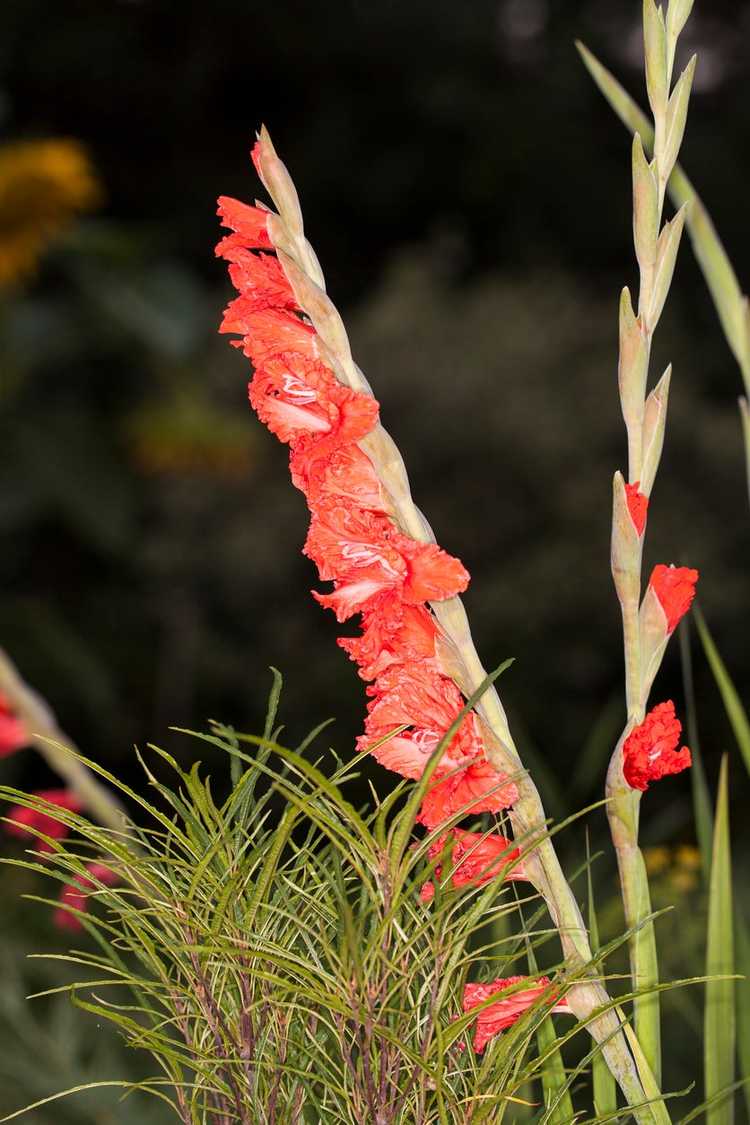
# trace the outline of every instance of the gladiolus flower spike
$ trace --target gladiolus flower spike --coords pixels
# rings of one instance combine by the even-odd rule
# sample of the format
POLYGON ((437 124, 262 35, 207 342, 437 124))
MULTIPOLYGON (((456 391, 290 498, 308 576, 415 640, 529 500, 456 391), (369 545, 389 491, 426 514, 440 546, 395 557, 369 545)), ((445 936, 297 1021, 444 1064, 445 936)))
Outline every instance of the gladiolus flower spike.
MULTIPOLYGON (((333 582, 332 592, 312 594, 342 622, 361 614, 362 635, 339 639, 368 685, 368 711, 359 751, 381 742, 372 753, 383 766, 409 779, 420 779, 430 756, 465 704, 461 691, 441 667, 436 648, 438 624, 427 603, 454 597, 465 590, 470 577, 460 561, 431 543, 420 542, 405 534, 393 519, 375 467, 358 443, 378 425, 379 405, 372 395, 344 386, 325 362, 326 349, 299 307, 271 240, 270 212, 222 196, 218 214, 233 233, 220 240, 216 253, 230 262, 230 277, 239 294, 227 307, 220 331, 241 335, 238 345, 254 366, 248 397, 257 415, 289 449, 292 481, 305 495, 312 519, 303 552, 315 563, 321 580, 333 582), (398 726, 404 728, 397 736, 381 741, 398 726)), ((419 819, 431 829, 458 812, 497 812, 513 804, 518 790, 488 763, 477 717, 468 714, 439 762, 419 819)), ((257 168, 262 172, 262 152, 257 144, 252 155, 257 168)))
POLYGON ((670 700, 655 706, 628 736, 623 744, 623 772, 626 782, 634 789, 645 791, 650 783, 668 775, 678 773, 692 765, 690 750, 684 746, 678 751, 681 732, 681 725, 675 714, 674 704, 670 700))
POLYGON ((497 1001, 486 1006, 477 1015, 473 1046, 476 1053, 481 1053, 489 1040, 497 1034, 513 1025, 522 1015, 544 997, 549 1003, 553 1012, 569 1013, 570 1009, 566 999, 558 1000, 555 990, 550 988, 549 978, 543 977, 536 980, 519 976, 501 978, 489 983, 467 983, 464 990, 463 1007, 465 1013, 484 1003, 493 995, 528 981, 528 987, 522 989, 516 988, 509 996, 501 996, 497 1001))

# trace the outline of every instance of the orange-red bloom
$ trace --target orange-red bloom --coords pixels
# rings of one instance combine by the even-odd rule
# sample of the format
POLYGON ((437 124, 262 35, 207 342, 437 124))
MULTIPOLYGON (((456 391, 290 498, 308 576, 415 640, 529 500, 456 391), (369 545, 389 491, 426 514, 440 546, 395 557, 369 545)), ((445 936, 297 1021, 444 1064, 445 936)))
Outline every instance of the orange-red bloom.
POLYGON ((465 1013, 487 1001, 492 995, 527 981, 528 987, 516 990, 510 995, 502 997, 479 1012, 477 1016, 473 1045, 476 1052, 481 1053, 489 1040, 501 1031, 511 1026, 527 1011, 543 998, 552 1006, 552 1011, 568 1013, 570 1008, 566 999, 557 1000, 558 993, 550 988, 549 978, 543 976, 537 980, 521 976, 513 976, 508 978, 501 978, 487 984, 475 983, 466 984, 463 997, 463 1009, 465 1013))
POLYGON ((477 758, 471 764, 432 786, 425 795, 417 820, 431 830, 438 827, 459 812, 464 816, 477 815, 483 812, 498 812, 511 806, 519 799, 516 785, 482 758, 477 758))
MULTIPOLYGON (((64 839, 68 834, 68 827, 51 813, 22 806, 13 806, 8 813, 9 823, 5 826, 8 834, 21 838, 33 837, 42 835, 57 839, 64 839)), ((34 792, 35 796, 57 807, 74 812, 82 812, 83 805, 79 798, 68 789, 59 788, 34 792)), ((45 840, 39 840, 37 846, 39 851, 52 851, 52 845, 45 840)))
POLYGON ((223 239, 216 248, 217 256, 226 256, 228 243, 232 246, 238 243, 247 248, 272 248, 267 227, 268 212, 257 207, 251 206, 230 197, 222 196, 218 199, 218 213, 223 225, 235 231, 238 236, 236 242, 230 236, 223 239))
POLYGON ((229 273, 234 286, 240 291, 240 296, 230 303, 225 313, 228 323, 232 322, 233 317, 242 318, 245 314, 268 308, 296 310, 297 304, 291 287, 276 256, 272 254, 254 253, 242 247, 233 245, 226 248, 223 255, 230 262, 229 273))
POLYGON ((84 912, 88 909, 88 898, 90 893, 96 890, 98 885, 113 886, 119 881, 118 875, 110 868, 100 862, 94 862, 85 866, 89 876, 81 876, 75 881, 64 886, 59 899, 61 905, 55 912, 53 918, 55 925, 59 928, 78 933, 82 928, 81 920, 72 910, 84 912))
MULTIPOLYGON (((405 725, 409 728, 371 751, 377 760, 393 771, 414 779, 421 777, 428 759, 461 711, 464 701, 454 681, 440 674, 427 660, 403 665, 394 663, 382 673, 367 692, 375 698, 369 705, 364 734, 359 741, 361 748, 384 737, 399 726, 405 725)), ((475 716, 469 713, 463 719, 457 732, 442 755, 438 769, 438 776, 462 764, 467 765, 482 753, 483 746, 475 716)))
MULTIPOLYGON (((428 858, 433 860, 447 851, 447 863, 450 873, 450 885, 454 890, 466 886, 480 886, 496 878, 502 877, 509 880, 526 880, 518 849, 513 847, 512 842, 499 834, 474 833, 456 828, 438 838, 428 849, 428 858)), ((423 885, 420 896, 423 901, 431 901, 435 892, 434 884, 430 881, 423 885)), ((435 877, 441 880, 444 868, 442 864, 435 866, 435 877)))
POLYGON ((29 739, 23 724, 11 709, 5 697, 0 694, 0 758, 8 756, 29 744, 29 739))
POLYGON ((360 676, 365 680, 374 680, 394 664, 412 664, 425 663, 435 669, 435 641, 437 634, 435 618, 424 606, 405 604, 397 591, 388 591, 368 604, 362 615, 362 636, 352 638, 339 638, 338 643, 359 666, 360 676))
POLYGON ((639 491, 640 480, 632 484, 626 483, 625 486, 626 500, 630 516, 633 523, 639 536, 642 536, 646 524, 649 501, 648 497, 639 491))
POLYGON ((364 608, 371 599, 390 590, 398 591, 405 604, 417 604, 454 595, 467 587, 468 576, 461 563, 432 544, 418 543, 399 532, 388 517, 343 501, 337 496, 316 505, 303 552, 316 561, 321 579, 336 581, 335 592, 328 595, 315 595, 320 603, 335 610, 338 619, 342 621, 364 608))
POLYGON ((695 595, 695 588, 699 575, 697 570, 685 567, 677 567, 658 564, 653 568, 649 583, 660 603, 667 619, 667 628, 669 633, 673 632, 680 620, 690 608, 695 595))
POLYGON ((310 443, 297 445, 291 452, 290 467, 293 484, 306 494, 309 507, 313 511, 328 499, 346 501, 368 511, 385 513, 387 509, 382 487, 370 459, 356 444, 351 442, 337 446, 327 456, 321 456, 320 447, 310 443))
POLYGON ((623 745, 623 773, 628 784, 633 788, 644 791, 648 788, 649 783, 667 775, 678 773, 692 765, 690 750, 684 746, 678 751, 681 732, 681 725, 675 714, 674 704, 670 700, 655 706, 646 716, 642 723, 629 734, 623 745))

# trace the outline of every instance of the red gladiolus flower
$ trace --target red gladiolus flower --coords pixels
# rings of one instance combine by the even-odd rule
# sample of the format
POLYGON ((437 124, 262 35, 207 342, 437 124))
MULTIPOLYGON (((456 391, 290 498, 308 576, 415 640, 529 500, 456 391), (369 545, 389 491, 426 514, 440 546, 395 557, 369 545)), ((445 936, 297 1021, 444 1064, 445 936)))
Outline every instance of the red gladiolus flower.
POLYGON ((60 897, 61 906, 55 911, 53 919, 56 927, 78 933, 83 928, 79 917, 69 909, 87 911, 89 894, 97 889, 97 885, 114 886, 119 881, 119 877, 112 869, 101 863, 95 862, 85 866, 90 877, 83 876, 63 887, 60 897))
POLYGON ((313 511, 327 500, 336 500, 349 503, 367 511, 386 513, 387 509, 382 487, 369 458, 353 443, 339 445, 327 456, 318 456, 315 443, 299 444, 291 451, 290 466, 293 484, 306 494, 308 504, 313 511))
POLYGON ((434 617, 425 607, 404 604, 397 592, 389 591, 370 602, 362 615, 362 637, 339 638, 338 643, 359 666, 359 674, 365 680, 373 680, 380 676, 390 667, 398 664, 413 665, 420 664, 437 670, 435 659, 435 643, 437 627, 434 617))
POLYGON ((649 498, 639 491, 640 480, 631 484, 625 483, 626 501, 631 519, 639 536, 642 536, 646 523, 649 498))
POLYGON ((648 584, 654 591, 667 618, 667 628, 669 633, 673 632, 679 622, 691 606, 695 593, 695 588, 699 575, 697 570, 685 567, 677 567, 658 564, 653 570, 648 584))
MULTIPOLYGON (((428 858, 433 860, 444 852, 447 845, 451 873, 450 884, 454 890, 466 886, 480 886, 496 878, 502 877, 509 880, 526 880, 522 865, 519 861, 520 852, 509 840, 498 834, 484 834, 454 829, 449 833, 441 836, 428 848, 428 858)), ((421 901, 430 901, 434 896, 435 890, 433 882, 426 882, 420 892, 421 901)), ((440 879, 443 873, 443 865, 435 867, 435 878, 440 879)))
POLYGON ((271 254, 254 253, 241 247, 231 246, 225 252, 223 256, 230 261, 229 272, 231 280, 241 295, 231 302, 225 313, 228 323, 232 323, 233 317, 240 318, 247 314, 267 308, 297 310, 297 304, 291 287, 277 258, 271 254))
MULTIPOLYGON (((429 661, 407 664, 394 663, 382 673, 367 692, 375 698, 369 705, 364 734, 359 741, 360 748, 366 748, 369 743, 379 741, 396 728, 405 725, 409 728, 372 750, 373 754, 384 766, 414 780, 422 776, 425 765, 446 731, 455 721, 463 706, 463 698, 453 681, 439 673, 429 661)), ((475 715, 467 714, 443 755, 438 768, 442 774, 461 764, 467 765, 484 751, 475 715)))
POLYGON ((418 822, 430 829, 436 828, 460 811, 465 816, 471 815, 476 816, 483 812, 498 812, 512 806, 518 799, 517 786, 483 759, 477 758, 464 769, 457 771, 443 781, 439 781, 428 790, 417 818, 418 822))
POLYGON ((675 714, 674 704, 670 700, 655 706, 646 716, 642 723, 629 734, 623 745, 623 771, 626 781, 632 788, 644 791, 648 788, 649 783, 667 775, 679 773, 691 765, 691 752, 686 746, 677 751, 681 733, 681 725, 675 714))
POLYGON ((528 986, 496 1001, 478 1013, 473 1043, 475 1052, 481 1053, 489 1040, 501 1031, 511 1026, 543 997, 552 1005, 551 1011, 569 1013, 570 1008, 566 999, 558 1001, 556 992, 549 989, 550 979, 544 976, 536 980, 520 976, 514 976, 507 978, 501 978, 487 984, 469 983, 464 987, 463 1008, 465 1013, 487 1001, 492 995, 528 980, 528 986))
MULTIPOLYGON (((64 839, 68 834, 68 826, 47 812, 22 806, 13 806, 8 814, 9 822, 6 826, 7 834, 21 838, 33 837, 41 834, 56 839, 64 839)), ((81 812, 83 807, 81 800, 68 789, 51 789, 36 792, 34 795, 60 808, 75 812, 81 812)), ((52 845, 45 840, 39 840, 37 846, 39 851, 53 851, 52 845)))
POLYGON ((10 708, 6 699, 0 694, 0 758, 8 756, 29 744, 29 739, 23 724, 10 708))
POLYGON ((303 551, 316 562, 321 578, 335 581, 335 592, 326 595, 314 594, 321 604, 334 610, 340 622, 365 608, 371 599, 390 590, 397 591, 406 604, 417 604, 449 597, 463 590, 468 583, 468 576, 461 563, 432 544, 418 543, 401 534, 387 517, 333 499, 316 507, 303 551))

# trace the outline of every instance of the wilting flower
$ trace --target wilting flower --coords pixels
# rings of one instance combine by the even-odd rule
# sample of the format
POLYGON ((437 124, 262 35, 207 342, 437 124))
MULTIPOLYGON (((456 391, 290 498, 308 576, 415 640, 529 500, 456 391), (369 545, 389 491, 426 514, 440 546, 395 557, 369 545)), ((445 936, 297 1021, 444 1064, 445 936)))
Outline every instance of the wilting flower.
POLYGON ((528 987, 519 989, 487 1006, 478 1013, 473 1043, 476 1052, 482 1052, 487 1042, 499 1032, 511 1026, 527 1011, 543 998, 552 1006, 551 1011, 569 1013, 570 1009, 567 1000, 556 1000, 558 993, 550 988, 549 978, 543 976, 537 980, 520 976, 514 976, 507 978, 501 978, 489 983, 467 983, 463 994, 463 1009, 465 1013, 482 1004, 495 994, 528 981, 528 987))
POLYGON ((699 575, 697 570, 685 567, 676 567, 659 564, 654 567, 649 582, 649 587, 654 591, 667 619, 667 631, 671 634, 690 607, 695 595, 695 588, 699 575))
MULTIPOLYGON (((42 835, 57 839, 64 839, 68 834, 68 826, 55 817, 53 813, 38 809, 21 806, 14 806, 9 810, 6 830, 10 835, 25 838, 42 835)), ((34 795, 47 803, 72 812, 81 812, 83 807, 81 800, 68 789, 57 788, 48 790, 36 791, 34 795)), ((38 840, 38 851, 53 851, 52 845, 45 840, 38 840)))
POLYGON ((625 488, 626 500, 629 514, 639 536, 642 536, 646 523, 649 498, 639 491, 640 481, 637 481, 632 484, 625 483, 625 488))
POLYGON ((82 924, 78 916, 73 911, 86 911, 88 907, 88 899, 91 892, 96 890, 98 885, 113 886, 119 881, 118 875, 105 864, 94 862, 86 866, 87 876, 79 876, 76 881, 65 885, 60 896, 60 907, 55 911, 53 919, 56 926, 76 933, 82 929, 82 924))
POLYGON ((24 725, 11 709, 5 697, 0 694, 0 758, 8 756, 29 744, 29 738, 24 725))
MULTIPOLYGON (((450 885, 454 890, 467 886, 480 886, 498 877, 510 880, 522 880, 526 878, 520 858, 520 852, 511 841, 498 834, 475 833, 454 828, 433 842, 428 849, 428 856, 431 861, 446 853, 450 874, 450 885)), ((423 901, 430 901, 436 892, 432 881, 423 884, 420 895, 423 901)), ((443 874, 443 864, 438 864, 435 869, 435 878, 440 879, 443 874)))
MULTIPOLYGON (((464 698, 453 680, 442 672, 436 650, 438 627, 429 605, 463 592, 470 578, 460 561, 433 544, 417 541, 395 523, 375 466, 359 443, 378 426, 379 408, 374 396, 342 384, 326 361, 328 351, 300 309, 269 234, 284 227, 280 219, 261 209, 221 196, 218 214, 233 233, 221 239, 216 252, 230 262, 229 273, 239 294, 226 309, 220 331, 241 335, 237 344, 255 367, 248 398, 259 417, 290 450, 291 480, 305 495, 312 519, 303 551, 315 562, 321 580, 333 582, 333 591, 313 595, 341 621, 362 614, 363 635, 339 640, 358 666, 361 678, 371 682, 365 732, 359 739, 359 749, 370 749, 381 764, 404 777, 420 779, 427 762, 463 708, 464 698)), ((479 721, 473 713, 466 716, 439 762, 419 819, 432 828, 467 804, 467 812, 496 811, 511 805, 518 793, 487 761, 479 721)), ((252 158, 263 180, 276 176, 276 165, 265 167, 263 153, 257 145, 252 158)))
POLYGON ((678 773, 692 765, 690 750, 684 746, 678 751, 681 732, 681 725, 675 714, 674 704, 670 700, 655 706, 628 736, 623 745, 623 773, 626 781, 632 788, 645 791, 650 783, 668 775, 678 773))
POLYGON ((69 139, 11 142, 0 149, 0 286, 8 285, 32 271, 45 247, 69 222, 74 214, 95 206, 100 197, 100 188, 86 153, 81 144, 69 139))

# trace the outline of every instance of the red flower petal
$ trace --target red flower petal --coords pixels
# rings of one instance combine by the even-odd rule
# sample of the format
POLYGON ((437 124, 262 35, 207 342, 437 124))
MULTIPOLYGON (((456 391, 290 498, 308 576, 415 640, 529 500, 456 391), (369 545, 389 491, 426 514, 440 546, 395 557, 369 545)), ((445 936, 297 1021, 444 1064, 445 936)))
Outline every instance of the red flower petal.
MULTIPOLYGON (((449 853, 450 886, 455 890, 465 886, 480 886, 498 877, 514 880, 525 880, 522 865, 517 862, 521 853, 508 839, 498 834, 473 833, 456 828, 436 840, 428 849, 428 857, 432 860, 441 855, 448 845, 449 853)), ((421 896, 424 902, 432 898, 434 890, 430 882, 423 886, 421 896)), ((441 879, 443 874, 442 864, 435 868, 435 877, 441 879)))
POLYGON ((242 348, 244 353, 256 367, 261 366, 269 357, 288 352, 297 353, 307 360, 320 361, 320 351, 314 329, 292 313, 277 309, 255 309, 251 301, 241 302, 240 298, 231 303, 220 326, 219 332, 237 334, 243 336, 242 348))
POLYGON ((435 642, 437 627, 434 617, 425 607, 404 604, 396 592, 390 591, 379 598, 363 615, 362 636, 353 638, 339 638, 338 643, 359 666, 360 676, 366 680, 373 680, 393 664, 406 664, 433 660, 435 655, 435 642))
POLYGON ((677 750, 681 733, 681 725, 675 714, 674 704, 670 700, 655 706, 646 716, 642 723, 629 734, 623 745, 623 772, 627 783, 633 788, 645 792, 650 782, 671 774, 679 773, 691 765, 691 755, 687 746, 677 750))
POLYGON ((501 978, 487 984, 466 983, 463 997, 463 1011, 468 1012, 487 1001, 494 994, 528 980, 528 988, 518 989, 506 997, 502 997, 478 1013, 473 1045, 476 1052, 481 1053, 489 1040, 501 1031, 513 1025, 528 1009, 532 1007, 546 994, 554 1010, 566 1012, 570 1010, 566 1000, 557 1001, 555 992, 549 990, 550 978, 542 977, 537 979, 514 976, 507 978, 501 978))
POLYGON ((404 587, 404 596, 406 600, 416 603, 446 599, 462 592, 467 588, 469 581, 469 574, 458 559, 450 555, 432 543, 421 543, 399 534, 396 545, 409 563, 409 575, 404 587))
POLYGON ((639 491, 640 480, 631 484, 625 483, 626 500, 630 516, 633 523, 639 536, 642 536, 646 523, 649 498, 639 491))
POLYGON ((231 257, 229 272, 232 282, 241 295, 230 304, 225 315, 229 324, 239 317, 232 311, 235 305, 241 318, 245 313, 268 308, 276 308, 282 310, 297 310, 296 300, 290 285, 276 256, 271 254, 254 253, 243 248, 233 248, 226 253, 224 257, 231 257))
POLYGON ((226 196, 221 196, 218 200, 218 209, 217 213, 220 217, 223 225, 233 230, 244 240, 244 244, 249 248, 272 248, 267 227, 268 212, 262 210, 226 196))
POLYGON ((695 588, 699 575, 697 570, 685 567, 676 567, 659 564, 654 567, 648 584, 654 591, 667 618, 667 629, 670 634, 689 609, 695 595, 695 588))
POLYGON ((310 509, 314 510, 328 500, 340 499, 347 500, 363 509, 385 513, 386 505, 382 487, 370 459, 356 444, 351 442, 337 446, 328 456, 321 456, 320 450, 310 443, 295 448, 289 458, 293 484, 306 494, 310 509))
POLYGON ((434 829, 459 812, 466 816, 477 815, 482 812, 498 812, 513 805, 518 798, 518 791, 515 785, 483 759, 477 759, 466 768, 432 786, 426 795, 417 820, 430 829, 434 829))

